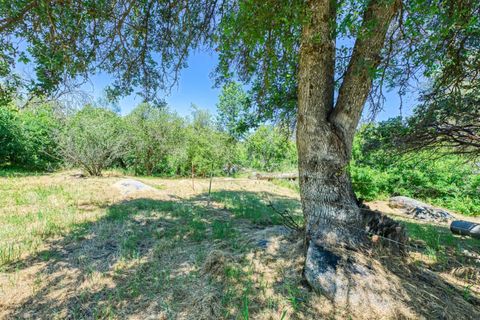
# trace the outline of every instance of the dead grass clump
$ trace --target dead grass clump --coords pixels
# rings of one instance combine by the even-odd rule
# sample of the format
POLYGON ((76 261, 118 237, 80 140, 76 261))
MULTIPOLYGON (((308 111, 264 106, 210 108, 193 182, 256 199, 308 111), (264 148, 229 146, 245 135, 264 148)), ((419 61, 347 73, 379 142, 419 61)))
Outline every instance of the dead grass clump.
POLYGON ((222 277, 225 273, 225 269, 228 263, 232 261, 231 255, 220 250, 212 250, 206 258, 204 263, 202 267, 202 273, 206 275, 210 275, 216 277, 222 277))
POLYGON ((456 277, 461 279, 480 280, 480 270, 477 269, 473 267, 461 267, 457 268, 454 268, 451 272, 452 275, 456 277))
POLYGON ((192 296, 191 310, 187 314, 190 319, 207 320, 214 319, 218 319, 222 318, 222 311, 221 294, 219 290, 215 287, 207 284, 202 284, 201 287, 194 291, 194 293, 192 296))

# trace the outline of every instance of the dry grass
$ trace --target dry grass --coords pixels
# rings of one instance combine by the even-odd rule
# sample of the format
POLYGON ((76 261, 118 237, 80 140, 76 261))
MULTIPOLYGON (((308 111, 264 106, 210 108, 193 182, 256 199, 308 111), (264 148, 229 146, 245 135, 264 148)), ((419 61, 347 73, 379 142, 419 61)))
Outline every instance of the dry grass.
MULTIPOLYGON (((157 189, 125 196, 111 186, 121 178, 113 174, 102 178, 80 178, 72 176, 72 171, 45 176, 0 178, 0 318, 61 319, 265 319, 373 318, 371 314, 363 314, 338 305, 310 291, 302 280, 303 248, 301 236, 278 225, 278 217, 268 206, 267 195, 279 209, 289 208, 300 219, 298 196, 294 191, 267 182, 226 179, 215 179, 210 204, 207 208, 208 180, 196 180, 194 190, 190 179, 139 179, 157 189)), ((439 259, 433 263, 417 252, 401 262, 383 257, 377 252, 371 259, 391 278, 391 290, 404 293, 398 298, 411 307, 402 313, 392 314, 392 318, 476 318, 479 314, 478 266, 469 260, 460 267, 439 259)), ((456 238, 455 243, 447 247, 436 246, 438 256, 454 257, 457 249, 465 245, 471 252, 479 249, 471 242, 456 238)))

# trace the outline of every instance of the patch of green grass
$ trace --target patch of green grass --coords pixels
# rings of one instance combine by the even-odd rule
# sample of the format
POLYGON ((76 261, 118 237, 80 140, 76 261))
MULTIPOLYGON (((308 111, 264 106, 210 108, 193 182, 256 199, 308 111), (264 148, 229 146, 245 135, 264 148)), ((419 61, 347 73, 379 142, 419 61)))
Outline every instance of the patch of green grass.
POLYGON ((6 177, 10 178, 17 177, 22 177, 35 176, 44 175, 45 171, 38 170, 20 167, 12 166, 0 166, 0 177, 6 177))
POLYGON ((286 292, 285 296, 288 297, 288 301, 289 301, 295 313, 296 312, 300 309, 300 306, 301 302, 305 300, 301 292, 297 286, 293 284, 289 283, 286 283, 285 286, 286 292))
POLYGON ((20 245, 10 243, 10 244, 6 243, 8 244, 0 244, 0 266, 16 261, 20 258, 22 253, 22 249, 20 245))
POLYGON ((188 226, 188 232, 187 234, 192 240, 197 241, 201 241, 207 238, 206 231, 207 228, 205 222, 202 221, 194 218, 189 221, 188 226))
POLYGON ((406 226, 408 234, 411 240, 423 242, 426 246, 424 253, 428 257, 435 262, 440 263, 447 262, 448 258, 454 258, 454 255, 461 254, 464 249, 471 250, 475 252, 480 252, 480 241, 469 237, 462 237, 452 234, 448 227, 435 225, 411 222, 412 221, 403 221, 403 224, 406 226))
POLYGON ((276 179, 273 179, 271 182, 276 185, 282 187, 284 187, 290 189, 299 193, 300 192, 300 188, 298 180, 277 179, 276 179))
POLYGON ((236 218, 246 219, 256 224, 265 226, 281 224, 282 220, 280 215, 274 210, 283 211, 288 210, 294 214, 301 221, 300 204, 298 200, 294 199, 273 196, 259 193, 243 191, 218 191, 211 194, 213 200, 222 203, 226 209, 233 213, 236 218), (271 200, 275 208, 275 210, 271 208, 269 205, 271 200))
POLYGON ((218 220, 214 220, 212 224, 212 230, 213 238, 216 239, 224 239, 233 238, 237 235, 233 227, 231 222, 227 221, 218 220))

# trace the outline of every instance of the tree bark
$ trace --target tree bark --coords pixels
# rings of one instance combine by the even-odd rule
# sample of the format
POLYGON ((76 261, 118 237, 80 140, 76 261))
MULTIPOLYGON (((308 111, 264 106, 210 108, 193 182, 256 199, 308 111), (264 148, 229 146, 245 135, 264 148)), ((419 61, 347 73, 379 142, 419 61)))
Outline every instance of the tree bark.
POLYGON ((318 280, 326 270, 335 270, 338 257, 330 251, 340 247, 347 248, 356 248, 365 240, 363 219, 354 194, 347 169, 350 160, 353 137, 373 80, 371 70, 378 66, 387 31, 398 7, 396 0, 371 0, 365 10, 361 37, 356 40, 351 59, 335 105, 334 100, 335 37, 336 5, 334 1, 325 0, 309 0, 308 20, 303 27, 299 67, 297 133, 297 144, 299 160, 299 172, 300 192, 306 227, 305 242, 307 250, 305 273, 307 280, 315 289, 333 294, 332 283, 318 280))

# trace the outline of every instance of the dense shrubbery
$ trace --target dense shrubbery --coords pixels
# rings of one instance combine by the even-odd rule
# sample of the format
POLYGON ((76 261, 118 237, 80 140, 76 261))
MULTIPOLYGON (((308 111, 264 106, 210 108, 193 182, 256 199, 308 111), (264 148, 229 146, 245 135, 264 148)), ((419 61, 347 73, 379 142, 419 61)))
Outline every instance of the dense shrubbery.
POLYGON ((245 146, 249 161, 248 162, 249 166, 256 169, 264 171, 281 171, 290 170, 296 167, 297 161, 297 156, 295 143, 277 127, 269 126, 260 126, 254 133, 249 136, 245 142, 245 146))
POLYGON ((260 171, 293 170, 296 163, 296 151, 292 138, 273 126, 262 126, 256 131, 243 133, 241 137, 221 128, 209 112, 195 108, 190 118, 183 118, 171 112, 165 107, 142 104, 136 107, 131 113, 124 117, 104 108, 89 105, 67 117, 60 118, 55 117, 53 108, 46 104, 22 110, 9 105, 0 107, 0 165, 36 169, 49 169, 60 164, 82 168, 89 175, 100 175, 103 170, 110 167, 117 167, 138 175, 190 176, 193 172, 196 176, 222 175, 236 173, 241 167, 260 171))
POLYGON ((53 169, 59 162, 60 158, 58 151, 56 140, 56 136, 61 126, 60 119, 55 115, 54 108, 48 104, 40 104, 33 107, 27 108, 20 110, 16 107, 12 105, 0 105, 0 165, 8 165, 26 167, 33 169, 53 169))
POLYGON ((175 114, 169 112, 165 109, 147 104, 141 104, 123 119, 125 123, 123 132, 126 152, 121 159, 121 165, 131 170, 136 174, 149 175, 162 173, 167 174, 172 168, 176 167, 179 158, 185 157, 181 148, 184 144, 186 139, 185 129, 186 125, 184 120, 175 114))
POLYGON ((354 143, 353 157, 350 168, 353 185, 358 197, 368 200, 380 199, 395 195, 402 195, 425 200, 431 203, 449 208, 465 214, 480 214, 480 168, 460 156, 450 155, 440 157, 427 151, 414 153, 399 154, 388 145, 388 141, 381 138, 391 133, 390 130, 395 130, 398 119, 376 125, 366 126, 359 130, 354 143))
POLYGON ((125 149, 125 144, 122 138, 122 130, 123 124, 121 118, 113 112, 102 108, 98 108, 91 106, 87 106, 68 119, 63 129, 59 135, 58 141, 61 153, 67 163, 80 167, 91 175, 101 175, 102 170, 109 167, 115 160, 119 159, 124 155, 125 149))

